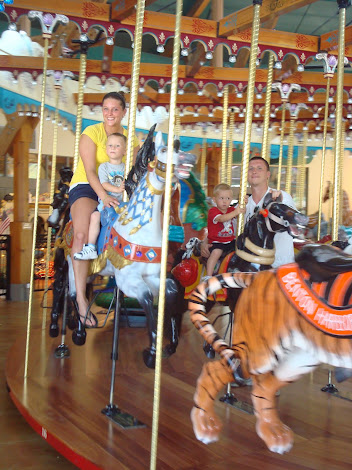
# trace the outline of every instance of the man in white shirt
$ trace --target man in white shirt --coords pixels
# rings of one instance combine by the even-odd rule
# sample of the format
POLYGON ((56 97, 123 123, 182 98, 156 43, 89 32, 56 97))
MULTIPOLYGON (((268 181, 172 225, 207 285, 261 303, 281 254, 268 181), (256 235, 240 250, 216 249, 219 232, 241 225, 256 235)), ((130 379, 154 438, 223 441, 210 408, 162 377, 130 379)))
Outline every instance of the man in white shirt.
MULTIPOLYGON (((248 172, 248 182, 251 186, 252 194, 249 198, 246 208, 245 219, 246 223, 254 213, 257 208, 262 208, 265 195, 269 192, 272 192, 274 200, 281 194, 283 203, 295 209, 296 209, 293 199, 287 192, 274 190, 268 186, 270 175, 270 168, 268 162, 261 157, 254 157, 249 161, 248 172)), ((276 233, 274 237, 275 251, 275 260, 272 266, 275 268, 283 264, 294 262, 294 255, 293 238, 286 232, 281 233, 276 233)))
MULTIPOLYGON (((249 161, 248 172, 248 182, 251 188, 252 194, 248 199, 245 216, 245 224, 258 208, 262 208, 265 195, 271 191, 274 200, 281 194, 283 203, 295 209, 296 209, 293 199, 287 192, 271 189, 268 185, 270 174, 270 168, 268 162, 261 157, 254 157, 249 161)), ((286 232, 276 233, 274 237, 275 251, 275 259, 273 265, 274 268, 284 264, 290 263, 294 261, 294 255, 293 238, 286 232)), ((207 238, 201 243, 201 254, 205 257, 209 257, 207 238)))

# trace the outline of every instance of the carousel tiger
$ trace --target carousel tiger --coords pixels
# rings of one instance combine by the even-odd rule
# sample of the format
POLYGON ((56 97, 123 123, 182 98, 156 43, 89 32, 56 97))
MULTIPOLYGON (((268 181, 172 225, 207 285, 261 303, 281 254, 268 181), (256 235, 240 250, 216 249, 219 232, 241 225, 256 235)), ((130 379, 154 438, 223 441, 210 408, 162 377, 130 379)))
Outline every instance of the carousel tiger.
POLYGON ((303 248, 294 263, 272 270, 255 273, 229 273, 212 278, 198 286, 189 302, 191 320, 205 340, 211 344, 222 360, 205 363, 198 379, 191 416, 196 438, 207 444, 218 440, 221 427, 221 423, 214 411, 214 401, 218 392, 227 384, 234 381, 234 373, 240 364, 244 376, 252 378, 253 385, 251 396, 256 418, 256 432, 271 451, 279 453, 289 452, 293 444, 293 433, 278 417, 276 394, 281 388, 296 380, 302 375, 312 371, 320 364, 324 363, 352 370, 352 256, 332 246, 315 244, 303 248), (220 337, 205 315, 206 298, 221 287, 243 289, 236 306, 231 347, 220 337), (315 319, 319 324, 314 324, 315 319))

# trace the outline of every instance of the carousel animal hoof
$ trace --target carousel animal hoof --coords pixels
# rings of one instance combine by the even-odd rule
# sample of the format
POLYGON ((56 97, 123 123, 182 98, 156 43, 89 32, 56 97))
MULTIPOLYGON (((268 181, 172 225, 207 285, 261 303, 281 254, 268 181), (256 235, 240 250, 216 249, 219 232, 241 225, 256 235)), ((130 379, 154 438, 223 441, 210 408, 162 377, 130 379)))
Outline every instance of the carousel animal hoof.
POLYGON ((205 353, 205 354, 208 358, 213 359, 215 358, 215 352, 212 346, 210 345, 206 342, 204 342, 203 349, 205 353))
POLYGON ((163 352, 162 356, 165 358, 167 358, 171 356, 175 353, 176 353, 177 345, 169 344, 163 348, 163 352))
POLYGON ((146 348, 143 352, 143 360, 146 366, 151 369, 154 369, 155 367, 156 356, 155 351, 150 349, 151 348, 146 348))
POLYGON ((73 331, 72 336, 72 340, 75 345, 80 346, 84 345, 86 341, 86 333, 84 329, 83 330, 79 330, 77 329, 73 331))
POLYGON ((70 330, 74 330, 77 326, 77 322, 75 317, 73 313, 72 313, 68 316, 67 321, 67 325, 70 330))
POLYGON ((58 324, 51 323, 49 327, 49 336, 53 338, 54 338, 58 337, 59 333, 59 329, 58 324))

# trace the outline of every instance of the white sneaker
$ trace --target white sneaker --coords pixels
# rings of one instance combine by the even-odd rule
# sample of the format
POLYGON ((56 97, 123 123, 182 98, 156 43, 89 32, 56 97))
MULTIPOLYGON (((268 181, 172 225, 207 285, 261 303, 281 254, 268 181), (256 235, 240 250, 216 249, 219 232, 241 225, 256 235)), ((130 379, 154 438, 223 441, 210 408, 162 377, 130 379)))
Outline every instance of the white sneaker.
POLYGON ((99 256, 98 255, 96 248, 90 245, 86 244, 84 244, 82 249, 81 251, 74 254, 74 259, 77 260, 90 260, 95 259, 99 256))

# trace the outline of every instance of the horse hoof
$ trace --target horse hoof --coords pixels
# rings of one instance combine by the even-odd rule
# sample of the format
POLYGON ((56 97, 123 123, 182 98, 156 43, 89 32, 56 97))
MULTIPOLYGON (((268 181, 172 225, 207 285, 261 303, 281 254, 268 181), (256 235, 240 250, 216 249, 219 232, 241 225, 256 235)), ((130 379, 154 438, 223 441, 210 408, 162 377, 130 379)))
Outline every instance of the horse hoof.
POLYGON ((86 340, 86 333, 85 331, 81 332, 79 332, 76 330, 74 330, 72 334, 72 340, 75 345, 81 346, 85 344, 86 340))
POLYGON ((148 368, 154 369, 155 367, 155 361, 156 355, 155 357, 155 352, 153 352, 149 349, 145 349, 143 352, 143 360, 145 364, 148 368))
POLYGON ((69 315, 67 319, 67 325, 70 330, 74 330, 77 326, 77 321, 74 315, 72 314, 73 315, 69 315))
POLYGON ((215 355, 215 352, 212 346, 207 343, 204 343, 203 348, 204 351, 207 357, 211 359, 214 359, 215 355))
POLYGON ((177 347, 176 345, 168 344, 163 350, 163 357, 167 358, 174 354, 176 351, 177 347))
POLYGON ((50 324, 49 329, 49 336, 53 338, 57 337, 59 333, 59 328, 57 324, 50 324))

